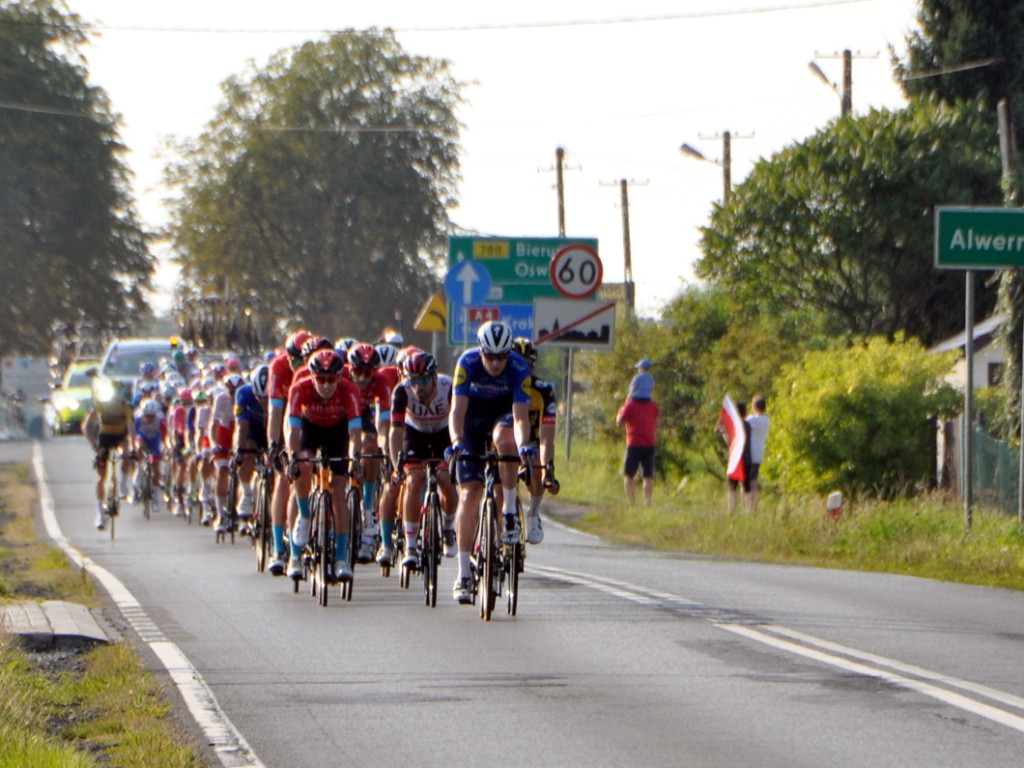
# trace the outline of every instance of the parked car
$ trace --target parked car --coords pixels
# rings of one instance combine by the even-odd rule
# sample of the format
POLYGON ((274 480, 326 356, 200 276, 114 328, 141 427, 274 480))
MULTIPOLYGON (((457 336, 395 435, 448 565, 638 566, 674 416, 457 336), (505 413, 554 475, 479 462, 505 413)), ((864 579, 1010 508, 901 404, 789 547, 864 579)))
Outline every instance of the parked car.
POLYGON ((92 381, 87 372, 95 369, 98 364, 97 360, 79 360, 71 363, 60 380, 52 385, 52 391, 44 402, 43 416, 50 433, 56 435, 80 431, 82 422, 92 405, 92 381))

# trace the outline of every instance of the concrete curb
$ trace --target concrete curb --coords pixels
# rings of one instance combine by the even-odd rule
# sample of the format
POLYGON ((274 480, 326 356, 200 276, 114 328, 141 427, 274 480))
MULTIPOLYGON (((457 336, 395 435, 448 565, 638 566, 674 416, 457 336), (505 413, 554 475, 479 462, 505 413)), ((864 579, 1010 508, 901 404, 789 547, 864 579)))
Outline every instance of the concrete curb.
POLYGON ((22 646, 31 650, 67 649, 111 642, 110 638, 86 606, 69 602, 52 600, 40 603, 28 602, 0 606, 0 631, 15 637, 22 646))

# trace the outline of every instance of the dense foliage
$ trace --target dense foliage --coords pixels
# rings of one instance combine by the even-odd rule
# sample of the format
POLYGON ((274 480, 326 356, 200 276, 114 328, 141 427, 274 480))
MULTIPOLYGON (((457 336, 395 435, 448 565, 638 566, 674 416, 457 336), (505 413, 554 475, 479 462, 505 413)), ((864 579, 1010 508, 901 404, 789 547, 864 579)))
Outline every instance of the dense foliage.
POLYGON ((785 367, 772 415, 771 437, 764 467, 765 475, 787 490, 802 492, 825 492, 837 488, 889 498, 927 485, 934 457, 935 431, 931 418, 951 416, 959 406, 961 395, 945 381, 953 362, 953 356, 930 353, 916 340, 897 339, 893 342, 877 337, 866 342, 807 353, 799 363, 785 367))
POLYGON ((5 105, 0 111, 0 267, 4 280, 4 311, 0 313, 0 354, 46 350, 51 326, 84 322, 112 328, 137 318, 147 310, 145 296, 153 265, 141 227, 136 220, 114 114, 103 91, 89 84, 84 62, 77 50, 84 40, 80 19, 48 0, 17 3, 0 2, 0 87, 5 105))
MULTIPOLYGON (((885 110, 837 120, 807 140, 759 162, 731 197, 728 206, 715 209, 702 237, 703 256, 696 264, 697 275, 728 289, 738 301, 771 314, 817 313, 828 336, 840 337, 883 335, 892 338, 901 331, 931 344, 963 329, 963 272, 934 269, 934 206, 941 204, 996 204, 1000 201, 998 144, 994 124, 973 104, 950 107, 928 99, 896 112, 885 110)), ((980 289, 978 300, 982 312, 994 306, 994 289, 980 289)))
POLYGON ((454 111, 460 99, 459 85, 450 75, 447 62, 406 54, 390 31, 347 31, 275 55, 265 67, 224 82, 222 103, 201 137, 179 148, 182 160, 168 169, 168 178, 181 194, 172 204, 172 241, 188 282, 180 299, 229 291, 242 297, 263 323, 305 324, 326 335, 370 338, 396 321, 396 312, 411 320, 438 283, 433 268, 444 251, 448 209, 453 206, 458 172, 458 126, 454 111))

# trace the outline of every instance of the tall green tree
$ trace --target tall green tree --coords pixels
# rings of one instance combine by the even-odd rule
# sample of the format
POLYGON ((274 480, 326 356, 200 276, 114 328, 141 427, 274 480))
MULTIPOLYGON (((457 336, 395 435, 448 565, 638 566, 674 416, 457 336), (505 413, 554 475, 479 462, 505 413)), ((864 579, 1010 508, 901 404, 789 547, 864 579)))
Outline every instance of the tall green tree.
MULTIPOLYGON (((947 102, 970 100, 977 101, 990 123, 996 124, 996 105, 1003 98, 1010 103, 1018 156, 1024 144, 1024 3, 1019 0, 920 0, 918 19, 920 29, 909 35, 906 60, 894 62, 909 94, 934 96, 947 102)), ((1008 317, 1001 331, 1007 348, 1009 375, 1002 377, 1001 386, 1007 390, 1010 414, 1000 421, 1009 427, 1007 436, 1014 438, 1019 435, 1019 426, 1024 314, 1024 282, 1018 269, 999 271, 998 276, 1000 310, 1008 317)), ((1024 179, 1019 158, 1015 158, 1010 179, 1005 186, 1005 201, 986 198, 968 202, 1007 202, 1020 207, 1024 179)))
MULTIPOLYGON (((933 208, 940 203, 998 203, 1000 164, 995 126, 975 103, 949 106, 928 98, 900 111, 873 111, 861 117, 837 119, 809 139, 759 162, 725 207, 717 207, 702 234, 703 256, 694 267, 699 276, 728 288, 738 300, 773 314, 816 312, 822 318, 822 329, 832 336, 913 335, 928 344, 963 329, 963 274, 933 269, 933 208)), ((991 309, 994 299, 991 289, 977 299, 980 309, 991 309)))
POLYGON ((460 100, 460 85, 451 75, 448 62, 406 54, 390 30, 347 31, 274 55, 266 66, 224 82, 222 103, 200 137, 178 148, 182 159, 168 168, 167 175, 180 194, 172 204, 171 240, 186 277, 187 295, 221 293, 224 286, 245 299, 266 324, 302 324, 327 335, 369 338, 395 322, 396 311, 410 319, 437 285, 436 275, 449 226, 447 210, 454 205, 458 171, 458 125, 454 111, 460 100))
POLYGON ((135 319, 147 311, 145 295, 153 265, 144 233, 136 219, 115 118, 104 91, 88 83, 85 63, 77 49, 84 41, 82 22, 61 3, 35 0, 28 2, 0 2, 0 137, 0 272, 4 280, 4 309, 0 314, 0 354, 46 350, 52 324, 85 321, 113 328, 135 319))

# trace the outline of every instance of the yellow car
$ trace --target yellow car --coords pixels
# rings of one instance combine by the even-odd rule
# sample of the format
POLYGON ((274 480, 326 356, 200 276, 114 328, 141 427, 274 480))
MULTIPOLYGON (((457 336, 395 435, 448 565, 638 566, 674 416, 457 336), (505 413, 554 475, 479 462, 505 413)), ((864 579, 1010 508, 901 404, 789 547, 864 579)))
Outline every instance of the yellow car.
POLYGON ((91 369, 95 370, 98 361, 76 361, 70 364, 61 380, 53 385, 53 390, 44 406, 44 415, 51 433, 55 435, 80 431, 82 422, 92 405, 92 380, 85 372, 91 369))

